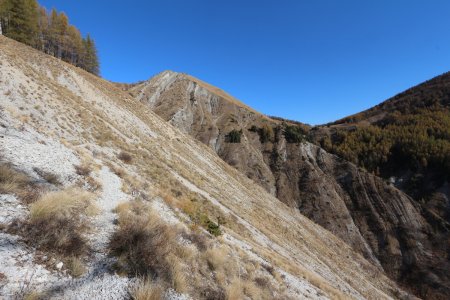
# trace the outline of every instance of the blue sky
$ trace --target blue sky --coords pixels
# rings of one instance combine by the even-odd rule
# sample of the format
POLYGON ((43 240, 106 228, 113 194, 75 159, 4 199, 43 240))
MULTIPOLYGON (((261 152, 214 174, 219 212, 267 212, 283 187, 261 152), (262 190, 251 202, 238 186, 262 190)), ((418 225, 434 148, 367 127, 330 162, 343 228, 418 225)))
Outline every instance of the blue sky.
POLYGON ((146 79, 166 69, 188 73, 221 88, 261 112, 313 124, 322 124, 366 109, 405 89, 450 70, 450 0, 383 0, 371 1, 351 0, 233 1, 198 0, 145 1, 89 0, 65 1, 39 0, 40 4, 48 8, 54 7, 67 13, 72 24, 76 25, 84 34, 89 32, 96 41, 100 56, 102 76, 110 81, 133 82, 146 79))

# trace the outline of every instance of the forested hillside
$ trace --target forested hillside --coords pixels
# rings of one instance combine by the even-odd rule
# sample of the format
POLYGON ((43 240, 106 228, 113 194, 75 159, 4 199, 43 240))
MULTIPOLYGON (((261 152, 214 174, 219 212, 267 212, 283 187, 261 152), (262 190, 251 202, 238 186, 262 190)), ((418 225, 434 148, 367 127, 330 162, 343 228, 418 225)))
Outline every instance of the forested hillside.
POLYGON ((6 36, 31 46, 46 53, 54 56, 67 62, 84 69, 93 74, 99 75, 99 63, 96 46, 94 41, 89 34, 85 37, 82 37, 81 33, 75 26, 70 24, 68 17, 64 12, 58 12, 53 8, 50 13, 43 7, 38 4, 36 0, 0 0, 0 33, 6 36))
POLYGON ((338 121, 325 127, 316 129, 319 134, 313 132, 315 137, 326 150, 333 152, 348 160, 358 164, 362 167, 386 178, 393 176, 398 177, 403 177, 398 184, 417 199, 426 198, 449 179, 450 167, 450 74, 446 73, 395 96, 371 109, 338 121), (328 133, 323 135, 324 128, 328 133))

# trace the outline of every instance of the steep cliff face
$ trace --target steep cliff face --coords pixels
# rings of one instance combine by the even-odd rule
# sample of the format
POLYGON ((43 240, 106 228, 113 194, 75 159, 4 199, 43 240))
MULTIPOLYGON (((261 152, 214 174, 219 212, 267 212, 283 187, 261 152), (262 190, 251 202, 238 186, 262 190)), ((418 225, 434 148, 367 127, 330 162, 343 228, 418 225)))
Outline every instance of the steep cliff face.
POLYGON ((407 285, 419 295, 438 297, 448 292, 448 279, 442 270, 429 268, 430 262, 437 259, 430 252, 434 248, 430 245, 432 238, 431 229, 410 197, 380 178, 366 172, 354 165, 307 142, 293 142, 286 138, 284 131, 285 126, 281 121, 268 118, 254 111, 224 92, 188 75, 166 71, 147 81, 134 86, 130 91, 138 100, 149 105, 161 117, 180 129, 188 133, 210 147, 229 164, 245 174, 289 206, 297 208, 306 216, 338 236, 393 278, 407 285), (227 142, 227 136, 232 130, 241 131, 240 141, 236 143, 227 142), (272 128, 274 132, 273 137, 262 139, 261 130, 264 126, 272 128), (427 274, 427 281, 417 280, 418 274, 427 274))

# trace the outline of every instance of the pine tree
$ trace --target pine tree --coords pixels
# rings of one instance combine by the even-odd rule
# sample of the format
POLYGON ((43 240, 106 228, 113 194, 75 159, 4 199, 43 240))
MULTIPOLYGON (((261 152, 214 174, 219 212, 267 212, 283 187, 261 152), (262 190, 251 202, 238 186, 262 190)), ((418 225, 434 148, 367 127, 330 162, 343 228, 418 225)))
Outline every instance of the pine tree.
POLYGON ((48 36, 48 43, 49 45, 48 54, 55 56, 57 56, 58 52, 59 52, 58 39, 58 14, 56 10, 57 9, 52 9, 49 19, 48 36))
POLYGON ((3 8, 2 15, 2 24, 4 24, 3 28, 5 35, 20 42, 35 46, 37 42, 39 26, 38 21, 38 6, 35 0, 4 0, 2 4, 3 8))
POLYGON ((37 47, 42 51, 48 54, 49 52, 49 17, 47 12, 45 8, 43 7, 39 7, 39 20, 38 18, 39 26, 39 41, 37 47))
POLYGON ((91 38, 89 34, 85 37, 87 38, 83 40, 84 52, 83 66, 82 67, 89 72, 95 74, 95 75, 99 75, 99 63, 95 43, 91 38))
POLYGON ((68 35, 68 50, 67 55, 68 53, 67 61, 74 65, 78 66, 83 52, 83 45, 81 35, 79 31, 75 26, 71 25, 70 25, 67 32, 68 32, 67 37, 68 35))
POLYGON ((62 12, 58 15, 57 20, 57 42, 58 48, 57 57, 65 61, 67 61, 68 40, 67 36, 67 32, 69 25, 68 18, 66 14, 62 12))
POLYGON ((10 16, 11 14, 10 13, 12 6, 12 1, 8 0, 0 0, 0 25, 2 30, 2 34, 6 34, 8 25, 9 25, 10 16))

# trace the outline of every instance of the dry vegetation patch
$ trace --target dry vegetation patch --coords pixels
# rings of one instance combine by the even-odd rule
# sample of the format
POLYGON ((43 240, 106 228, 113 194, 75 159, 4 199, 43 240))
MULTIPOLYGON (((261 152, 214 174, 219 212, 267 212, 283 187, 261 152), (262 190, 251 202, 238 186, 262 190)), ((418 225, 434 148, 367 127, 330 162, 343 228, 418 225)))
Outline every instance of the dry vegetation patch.
POLYGON ((78 165, 74 166, 75 168, 76 173, 81 176, 90 176, 88 175, 92 172, 92 168, 88 165, 86 164, 80 164, 82 165, 78 165))
POLYGON ((151 210, 152 206, 145 202, 136 200, 119 204, 115 210, 119 217, 118 228, 110 242, 110 253, 118 258, 117 270, 133 276, 139 275, 143 278, 137 286, 130 292, 133 299, 159 299, 160 291, 169 287, 181 293, 187 293, 197 299, 241 299, 246 296, 252 299, 273 299, 273 291, 279 289, 272 284, 277 280, 258 263, 250 259, 246 254, 223 243, 221 239, 214 238, 202 231, 196 232, 167 223, 151 210))
POLYGON ((26 204, 32 203, 38 199, 43 191, 43 188, 33 181, 31 177, 22 172, 15 170, 10 164, 4 163, 0 165, 0 194, 13 194, 16 196, 26 204))
POLYGON ((130 295, 133 300, 159 300, 163 299, 163 288, 158 284, 151 281, 147 279, 141 279, 140 282, 133 287, 130 292, 130 295))
POLYGON ((156 214, 152 214, 141 202, 136 201, 129 204, 121 204, 116 210, 119 215, 119 227, 111 239, 110 244, 111 254, 115 256, 119 257, 118 267, 128 273, 161 278, 166 281, 171 281, 171 266, 168 261, 167 257, 172 250, 177 232, 174 227, 170 227, 159 218, 156 214))
POLYGON ((16 170, 9 164, 3 162, 0 166, 0 194, 18 194, 31 183, 31 179, 27 175, 16 170))
POLYGON ((41 196, 38 200, 30 205, 30 218, 22 223, 12 225, 11 230, 18 232, 29 242, 39 248, 65 256, 79 256, 85 254, 88 249, 84 234, 88 228, 87 216, 94 214, 96 209, 92 202, 93 194, 77 188, 70 188, 65 190, 54 192, 50 192, 41 196))

